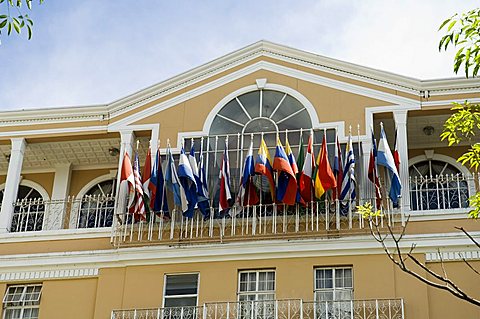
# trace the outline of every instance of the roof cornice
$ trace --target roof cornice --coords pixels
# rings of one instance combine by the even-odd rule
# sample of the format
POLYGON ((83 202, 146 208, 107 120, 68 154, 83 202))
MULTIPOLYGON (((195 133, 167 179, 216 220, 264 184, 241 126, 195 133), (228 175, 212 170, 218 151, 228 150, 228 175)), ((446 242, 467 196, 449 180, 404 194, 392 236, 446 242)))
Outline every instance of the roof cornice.
POLYGON ((107 121, 156 99, 170 94, 236 66, 256 58, 263 56, 271 57, 303 65, 336 75, 416 95, 420 95, 424 91, 430 91, 429 95, 445 95, 450 94, 480 92, 480 78, 460 78, 421 80, 334 59, 262 40, 161 82, 107 104, 102 105, 35 109, 0 112, 0 126, 11 126, 20 125, 88 121, 96 120, 107 121))

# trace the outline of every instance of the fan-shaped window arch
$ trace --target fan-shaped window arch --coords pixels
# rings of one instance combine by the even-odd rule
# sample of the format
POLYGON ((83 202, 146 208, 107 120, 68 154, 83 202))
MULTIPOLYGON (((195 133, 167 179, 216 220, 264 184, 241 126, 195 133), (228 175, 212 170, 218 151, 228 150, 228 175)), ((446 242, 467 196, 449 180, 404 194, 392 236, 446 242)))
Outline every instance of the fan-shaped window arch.
POLYGON ((464 208, 468 207, 469 187, 467 177, 454 165, 446 161, 433 158, 435 159, 428 159, 416 162, 409 167, 411 201, 411 210, 428 210, 447 209, 464 208))
POLYGON ((108 179, 94 183, 94 185, 88 188, 80 200, 80 206, 76 220, 76 228, 88 228, 111 227, 114 213, 115 203, 116 179, 110 176, 108 179))
MULTIPOLYGON (((42 230, 44 222, 45 212, 45 201, 49 199, 48 193, 37 183, 27 180, 22 180, 18 189, 16 202, 12 203, 14 206, 14 212, 12 218, 10 229, 11 232, 38 231, 42 230)), ((4 190, 5 186, 4 184, 0 186, 0 205, 3 204, 4 190)))

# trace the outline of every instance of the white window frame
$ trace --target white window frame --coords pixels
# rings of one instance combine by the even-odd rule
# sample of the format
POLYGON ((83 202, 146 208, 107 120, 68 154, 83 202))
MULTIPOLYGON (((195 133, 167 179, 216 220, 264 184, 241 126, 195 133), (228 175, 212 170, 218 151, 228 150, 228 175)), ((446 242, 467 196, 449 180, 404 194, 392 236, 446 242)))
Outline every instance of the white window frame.
POLYGON ((328 300, 319 300, 318 294, 322 292, 332 292, 333 298, 331 301, 337 301, 336 296, 338 291, 345 291, 349 290, 352 296, 351 300, 355 299, 354 298, 354 281, 353 266, 337 266, 333 267, 318 267, 314 268, 314 298, 315 302, 324 301, 328 300), (317 288, 317 270, 332 270, 332 288, 317 288), (351 283, 352 283, 351 287, 336 287, 336 271, 340 270, 344 270, 348 268, 351 272, 351 283))
POLYGON ((261 295, 266 295, 271 294, 273 295, 273 299, 271 300, 275 300, 276 296, 276 273, 275 269, 262 269, 258 270, 243 270, 238 272, 237 298, 238 302, 239 301, 241 296, 250 295, 255 295, 255 301, 259 300, 258 296, 261 295), (274 285, 273 290, 269 290, 259 291, 259 274, 261 273, 273 273, 274 275, 274 285), (250 273, 256 273, 255 290, 256 291, 242 291, 240 290, 241 286, 241 275, 244 274, 248 274, 250 273))
POLYGON ((171 299, 190 298, 195 297, 196 299, 195 307, 198 307, 198 300, 200 285, 200 273, 196 272, 191 272, 193 273, 179 273, 165 274, 164 277, 163 299, 162 303, 162 307, 166 308, 165 307, 165 303, 166 299, 171 299), (167 296, 166 294, 167 288, 167 277, 172 276, 181 276, 184 275, 197 275, 197 279, 196 294, 174 295, 167 296))
POLYGON ((43 289, 42 284, 27 284, 25 285, 11 285, 7 286, 5 294, 2 302, 3 308, 2 317, 6 319, 7 312, 10 310, 16 310, 20 309, 21 310, 20 314, 20 318, 23 318, 25 309, 40 309, 40 301, 43 289), (9 293, 10 289, 14 289, 19 287, 23 288, 22 294, 20 300, 12 302, 12 301, 8 302, 10 304, 16 303, 19 305, 7 305, 7 298, 10 294, 9 293), (28 287, 40 287, 40 290, 38 294, 38 298, 30 300, 25 300, 25 297, 28 287), (35 303, 33 304, 25 304, 27 303, 35 303))

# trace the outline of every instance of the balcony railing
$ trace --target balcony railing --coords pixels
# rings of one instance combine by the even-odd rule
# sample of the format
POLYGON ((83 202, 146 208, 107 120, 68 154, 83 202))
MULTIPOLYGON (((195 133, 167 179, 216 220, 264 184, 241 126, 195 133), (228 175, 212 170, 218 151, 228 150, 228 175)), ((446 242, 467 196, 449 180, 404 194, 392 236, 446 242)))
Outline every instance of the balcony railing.
POLYGON ((95 196, 86 196, 82 198, 69 197, 64 200, 25 199, 17 201, 14 205, 14 213, 12 219, 11 232, 40 231, 46 228, 46 222, 59 228, 88 228, 111 227, 114 215, 115 199, 114 195, 97 195, 95 196))
MULTIPOLYGON (((192 219, 183 217, 180 211, 174 210, 171 215, 163 214, 150 214, 145 221, 130 214, 116 214, 112 235, 112 242, 117 246, 147 243, 171 244, 185 242, 216 242, 242 240, 250 238, 265 239, 306 237, 337 236, 351 234, 365 233, 368 229, 360 215, 356 211, 357 203, 345 201, 332 200, 313 202, 305 206, 299 205, 289 206, 273 204, 252 206, 243 208, 233 207, 228 215, 221 215, 211 207, 212 214, 205 219, 198 210, 192 219)), ((385 210, 383 215, 379 217, 381 223, 387 223, 392 226, 399 225, 403 219, 402 212, 398 210, 385 210)), ((360 204, 366 202, 362 200, 360 204)))
POLYGON ((353 319, 404 319, 404 304, 403 299, 382 299, 327 301, 305 302, 300 299, 288 299, 284 300, 250 301, 232 302, 207 303, 202 306, 142 309, 114 310, 111 315, 111 319, 353 319))
POLYGON ((410 190, 411 210, 418 211, 441 210, 464 209, 469 207, 468 198, 475 192, 476 188, 479 184, 479 174, 474 174, 470 176, 466 176, 462 174, 454 175, 420 176, 410 177, 410 190))

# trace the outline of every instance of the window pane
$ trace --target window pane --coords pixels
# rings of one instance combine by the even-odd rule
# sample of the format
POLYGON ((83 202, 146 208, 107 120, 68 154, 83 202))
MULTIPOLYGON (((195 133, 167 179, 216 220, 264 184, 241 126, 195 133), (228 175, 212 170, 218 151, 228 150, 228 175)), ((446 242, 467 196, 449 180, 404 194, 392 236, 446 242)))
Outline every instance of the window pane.
POLYGON ((195 297, 184 297, 180 298, 165 298, 165 307, 179 307, 192 306, 196 306, 197 298, 195 297))
POLYGON ((166 296, 176 295, 197 294, 198 276, 197 274, 190 274, 186 275, 173 275, 167 276, 166 283, 166 296))
POLYGON ((219 114, 220 114, 226 117, 234 120, 241 123, 246 124, 249 120, 248 116, 245 113, 237 102, 236 98, 228 103, 220 110, 219 114))
POLYGON ((263 91, 263 104, 262 115, 265 117, 270 117, 271 114, 277 106, 282 99, 285 94, 280 92, 274 91, 267 90, 263 91))
POLYGON ((260 95, 259 91, 255 91, 253 92, 247 93, 238 97, 242 104, 245 108, 252 118, 259 117, 260 113, 259 114, 260 104, 259 106, 260 100, 260 95))

